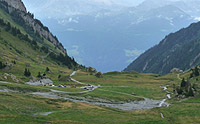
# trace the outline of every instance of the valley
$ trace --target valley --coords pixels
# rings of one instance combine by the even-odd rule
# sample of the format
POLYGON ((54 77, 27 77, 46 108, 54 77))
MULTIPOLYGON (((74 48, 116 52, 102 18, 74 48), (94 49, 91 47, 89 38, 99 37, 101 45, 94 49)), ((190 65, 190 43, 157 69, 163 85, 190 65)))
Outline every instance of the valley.
MULTIPOLYGON (((87 67, 77 62, 75 58, 69 56, 68 51, 64 46, 69 47, 74 46, 70 44, 63 45, 53 33, 51 33, 49 28, 43 25, 41 21, 36 19, 33 14, 27 12, 26 8, 21 0, 0 0, 0 124, 44 124, 48 123, 55 124, 196 124, 200 123, 200 82, 200 71, 198 50, 199 42, 199 23, 190 24, 192 25, 168 36, 156 46, 146 52, 138 58, 141 61, 133 65, 139 68, 147 61, 145 57, 152 61, 152 64, 147 64, 145 68, 151 71, 144 73, 138 70, 131 69, 127 71, 112 71, 103 73, 91 66, 87 67), (157 66, 157 61, 165 62, 169 65, 164 73, 155 73, 159 70, 163 70, 162 66, 157 66), (171 59, 172 54, 172 62, 165 61, 166 56, 171 59), (176 64, 184 68, 184 70, 176 68, 176 64), (182 60, 186 57, 187 62, 182 60), (180 63, 175 61, 181 59, 180 63), (178 54, 173 54, 174 50, 178 54), (194 56, 189 56, 191 52, 194 56), (177 57, 174 60, 173 56, 177 57), (190 66, 187 66, 189 62, 190 66)), ((139 56, 138 50, 133 51, 139 56)), ((101 44, 103 48, 104 43, 97 43, 96 45, 101 44)), ((129 56, 133 54, 129 51, 127 51, 129 56)), ((111 66, 117 66, 111 62, 111 66)), ((119 44, 112 42, 117 46, 119 44)), ((94 48, 91 50, 98 51, 94 48)), ((100 64, 104 65, 98 60, 100 64)), ((84 54, 84 52, 79 53, 84 54)))
MULTIPOLYGON (((126 5, 126 6, 111 4, 108 5, 102 0, 98 2, 92 0, 79 1, 81 0, 67 0, 69 1, 61 0, 58 2, 55 0, 51 0, 51 2, 47 2, 43 0, 43 4, 35 0, 31 2, 28 0, 24 0, 26 5, 32 5, 28 8, 38 18, 53 31, 54 34, 58 36, 61 41, 68 51, 69 55, 74 57, 77 62, 84 65, 93 67, 102 72, 117 71, 122 71, 131 63, 136 59, 144 52, 156 45, 167 35, 189 26, 191 23, 198 22, 198 17, 200 17, 199 10, 199 6, 200 4, 198 0, 183 0, 179 1, 167 0, 164 1, 160 0, 143 0, 138 6, 126 5), (47 14, 43 15, 41 11, 47 14), (72 5, 77 2, 76 6, 72 5), (92 2, 88 5, 88 1, 92 2)), ((113 1, 114 0, 107 0, 107 1, 113 1)))
MULTIPOLYGON (((100 79, 88 73, 78 71, 76 75, 73 76, 74 79, 79 80, 86 84, 95 85, 102 85, 93 91, 82 93, 81 89, 77 88, 69 88, 69 86, 66 82, 67 88, 59 88, 39 86, 33 86, 15 83, 8 83, 0 82, 1 108, 1 123, 8 123, 15 119, 15 123, 42 123, 46 122, 57 123, 109 123, 113 122, 118 123, 167 123, 199 123, 198 117, 200 112, 197 108, 199 107, 199 98, 191 98, 182 100, 174 96, 173 88, 173 84, 179 85, 180 81, 175 73, 162 76, 150 74, 141 74, 133 72, 131 73, 123 73, 115 72, 102 75, 105 76, 100 79), (161 104, 164 101, 160 99, 166 99, 170 91, 172 99, 167 99, 167 103, 161 104), (144 97, 148 98, 149 100, 144 101, 144 97), (149 105, 146 109, 145 104, 149 105), (117 117, 114 121, 112 118, 117 117), (164 117, 162 119, 161 112, 164 117), (164 87, 161 86, 168 86, 164 87)), ((180 78, 188 74, 186 73, 180 75, 180 78)), ((55 85, 64 84, 62 83, 58 83, 55 85)), ((72 73, 68 73, 69 76, 72 73)))

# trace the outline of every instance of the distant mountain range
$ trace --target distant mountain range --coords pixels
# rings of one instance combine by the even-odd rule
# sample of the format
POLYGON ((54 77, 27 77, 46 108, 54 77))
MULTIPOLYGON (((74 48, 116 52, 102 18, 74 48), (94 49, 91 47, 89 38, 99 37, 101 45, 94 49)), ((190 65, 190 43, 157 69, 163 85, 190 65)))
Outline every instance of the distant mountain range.
POLYGON ((36 17, 39 17, 58 37, 68 51, 68 55, 75 57, 78 62, 88 66, 92 66, 103 72, 118 70, 120 71, 145 51, 156 44, 166 35, 187 26, 193 22, 198 21, 200 16, 199 10, 200 6, 200 1, 196 0, 183 0, 179 1, 165 0, 146 0, 138 6, 134 7, 127 5, 123 5, 122 3, 104 0, 100 1, 96 0, 92 2, 89 0, 70 0, 66 1, 62 0, 52 0, 47 2, 46 0, 39 2, 39 5, 37 1, 30 1, 30 6, 37 6, 37 10, 32 9, 31 11, 35 13, 36 17), (46 14, 39 14, 44 13, 46 14))

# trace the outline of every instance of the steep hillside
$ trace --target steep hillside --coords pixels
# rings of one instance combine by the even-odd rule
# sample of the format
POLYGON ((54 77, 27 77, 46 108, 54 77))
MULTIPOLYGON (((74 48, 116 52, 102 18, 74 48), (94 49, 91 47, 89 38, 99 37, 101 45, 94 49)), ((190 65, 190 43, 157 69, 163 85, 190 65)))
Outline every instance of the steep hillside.
POLYGON ((200 62, 200 22, 191 24, 188 28, 181 29, 180 31, 170 34, 163 39, 159 44, 148 50, 138 58, 125 69, 125 71, 129 71, 134 70, 140 72, 149 73, 153 73, 164 74, 169 73, 171 69, 176 68, 178 68, 184 70, 190 69, 192 67, 199 64, 200 62))
POLYGON ((57 39, 56 37, 52 35, 48 28, 44 26, 39 20, 33 18, 32 14, 26 12, 26 9, 23 4, 20 0, 10 1, 0 1, 0 80, 10 80, 4 77, 8 74, 14 74, 18 80, 15 82, 21 82, 28 81, 33 78, 38 76, 39 71, 40 72, 46 75, 45 68, 49 67, 52 71, 47 75, 54 80, 58 79, 59 72, 67 72, 71 69, 79 69, 84 67, 79 65, 75 60, 67 55, 66 51, 62 45, 57 39), (27 68, 32 74, 31 76, 26 76, 24 73, 27 68))
POLYGON ((25 7, 22 1, 20 0, 0 0, 1 4, 0 3, 0 8, 6 12, 11 15, 12 19, 18 24, 22 26, 29 34, 35 35, 35 34, 39 35, 43 37, 54 44, 57 48, 58 47, 64 54, 66 51, 62 45, 55 36, 54 37, 50 31, 49 31, 48 27, 44 26, 40 21, 41 20, 34 19, 34 15, 29 12, 27 12, 25 7))

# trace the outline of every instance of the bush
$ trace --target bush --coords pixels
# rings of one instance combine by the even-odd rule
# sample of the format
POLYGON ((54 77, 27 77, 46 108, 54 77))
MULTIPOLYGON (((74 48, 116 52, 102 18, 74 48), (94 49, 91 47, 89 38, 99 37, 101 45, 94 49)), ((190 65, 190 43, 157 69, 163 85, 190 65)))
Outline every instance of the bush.
POLYGON ((2 62, 0 60, 0 69, 2 69, 6 67, 6 65, 2 62))
POLYGON ((100 72, 98 72, 98 74, 97 72, 95 76, 99 78, 103 78, 103 74, 100 72))
POLYGON ((46 68, 46 72, 49 72, 50 70, 47 66, 46 68))

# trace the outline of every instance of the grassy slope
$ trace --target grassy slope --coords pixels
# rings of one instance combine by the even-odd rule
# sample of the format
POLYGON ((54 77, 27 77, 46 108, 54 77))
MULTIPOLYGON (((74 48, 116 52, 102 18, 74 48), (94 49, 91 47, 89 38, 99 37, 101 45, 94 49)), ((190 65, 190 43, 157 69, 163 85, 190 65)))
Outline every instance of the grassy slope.
MULTIPOLYGON (((16 60, 17 64, 12 67, 11 69, 7 70, 2 70, 0 71, 0 75, 6 72, 7 73, 12 73, 22 80, 20 81, 26 81, 29 79, 24 79, 23 73, 25 68, 25 64, 28 63, 32 66, 28 69, 30 69, 33 76, 37 77, 38 72, 45 72, 46 67, 49 67, 53 73, 46 75, 52 78, 52 80, 57 80, 58 72, 60 70, 64 71, 67 73, 64 75, 67 75, 71 73, 72 71, 68 69, 69 68, 63 66, 59 66, 53 61, 47 57, 44 62, 45 63, 41 64, 42 60, 42 56, 44 56, 47 54, 38 50, 34 50, 30 45, 24 41, 19 40, 18 38, 9 33, 5 31, 5 29, 1 27, 1 31, 0 35, 3 39, 0 40, 1 47, 0 48, 0 60, 2 60, 5 62, 11 63, 11 61, 16 60), (16 49, 22 52, 24 54, 20 55, 17 51, 14 49, 16 49)), ((0 9, 0 14, 2 19, 3 18, 5 22, 10 22, 13 27, 17 27, 22 33, 26 34, 22 27, 13 22, 10 16, 5 13, 0 9)), ((44 46, 48 46, 50 49, 56 53, 62 52, 57 49, 55 49, 54 45, 45 39, 43 43, 44 44, 39 44, 39 46, 44 45, 44 46)))
POLYGON ((145 97, 153 99, 161 99, 166 97, 166 92, 164 92, 160 86, 165 86, 169 85, 169 90, 172 91, 172 84, 176 84, 178 81, 176 74, 171 74, 163 76, 156 75, 150 74, 129 73, 112 73, 104 74, 104 78, 97 78, 88 74, 83 72, 79 72, 78 74, 73 77, 76 79, 83 82, 96 85, 100 85, 103 87, 87 94, 84 94, 84 96, 102 97, 106 97, 109 99, 113 97, 117 97, 118 98, 114 98, 119 100, 121 99, 129 101, 130 98, 130 100, 134 99, 134 96, 129 96, 134 93, 138 96, 145 97))
POLYGON ((115 109, 106 108, 102 106, 95 106, 87 104, 81 103, 74 103, 62 100, 50 99, 43 98, 30 95, 22 93, 0 93, 0 120, 1 124, 5 124, 9 123, 16 124, 24 124, 28 123, 37 124, 49 123, 60 124, 66 123, 75 124, 109 124, 113 123, 120 124, 163 124, 196 124, 200 122, 199 118, 200 116, 200 110, 198 109, 200 106, 200 98, 193 99, 189 99, 182 102, 174 102, 173 105, 168 108, 156 108, 151 110, 129 111, 122 111, 115 109), (33 116, 34 114, 40 112, 54 112, 47 116, 40 115, 38 116, 33 116), (164 113, 163 114, 165 118, 161 119, 160 113, 164 113))

